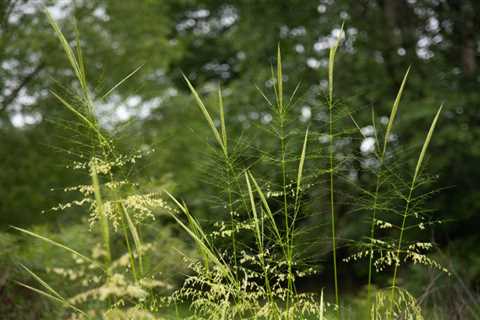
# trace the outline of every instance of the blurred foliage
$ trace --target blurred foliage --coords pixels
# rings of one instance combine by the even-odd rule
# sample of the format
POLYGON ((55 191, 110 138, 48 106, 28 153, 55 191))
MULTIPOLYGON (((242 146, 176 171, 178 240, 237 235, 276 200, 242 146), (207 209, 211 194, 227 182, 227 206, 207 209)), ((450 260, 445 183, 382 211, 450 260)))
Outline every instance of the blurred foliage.
MULTIPOLYGON (((0 256, 0 269, 2 273, 0 280, 0 313, 3 319, 65 319, 69 313, 64 306, 43 297, 32 291, 17 285, 16 281, 36 287, 37 283, 20 268, 20 264, 26 265, 65 297, 78 299, 84 294, 92 294, 97 287, 101 288, 108 285, 101 282, 97 271, 73 254, 68 254, 62 249, 38 239, 30 237, 18 237, 12 234, 1 232, 0 239, 5 249, 0 256)), ((163 284, 168 285, 167 290, 170 291, 181 284, 184 275, 188 272, 186 267, 182 267, 184 255, 195 256, 193 249, 182 237, 174 236, 175 230, 154 222, 147 226, 143 232, 148 250, 148 257, 145 268, 150 278, 157 278, 163 284)), ((95 257, 101 249, 99 248, 100 234, 97 230, 89 230, 87 221, 69 226, 53 228, 45 226, 34 227, 32 231, 62 244, 69 245, 73 249, 90 257, 95 257)), ((114 274, 127 278, 128 269, 125 265, 124 246, 121 235, 117 235, 113 240, 117 254, 113 257, 118 265, 114 274)), ((97 315, 107 311, 103 309, 105 304, 87 296, 86 301, 77 302, 84 310, 97 315)), ((117 300, 124 298, 125 305, 129 302, 127 290, 121 288, 111 293, 117 300)))

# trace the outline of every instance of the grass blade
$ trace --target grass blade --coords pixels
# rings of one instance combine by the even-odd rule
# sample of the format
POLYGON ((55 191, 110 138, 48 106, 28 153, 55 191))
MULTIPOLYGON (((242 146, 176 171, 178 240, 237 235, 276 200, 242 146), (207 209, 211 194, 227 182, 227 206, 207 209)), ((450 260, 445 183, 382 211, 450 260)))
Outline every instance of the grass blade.
POLYGON ((419 173, 427 150, 434 132, 439 116, 443 108, 443 105, 441 105, 438 110, 434 118, 430 127, 426 138, 422 147, 422 149, 416 165, 413 181, 415 182, 417 178, 419 173))
POLYGON ((277 100, 280 112, 281 114, 284 110, 283 99, 283 79, 282 68, 283 68, 282 64, 281 53, 280 44, 278 44, 277 47, 277 90, 278 88, 277 96, 277 100))
POLYGON ((215 125, 213 120, 195 88, 193 86, 187 77, 183 74, 184 79, 186 82, 193 95, 198 106, 203 114, 209 125, 215 137, 215 138, 221 147, 225 154, 226 154, 226 147, 223 143, 223 141, 219 132, 215 125))
POLYGON ((384 140, 382 155, 382 157, 385 153, 389 138, 398 109, 399 104, 402 96, 407 79, 409 74, 410 68, 409 66, 404 76, 393 105, 391 111, 385 135, 384 140))
POLYGON ((235 284, 236 280, 228 267, 225 262, 221 261, 211 248, 211 246, 203 230, 196 220, 191 215, 186 206, 182 205, 174 196, 167 191, 165 192, 187 217, 191 224, 194 230, 186 225, 172 212, 168 211, 170 215, 190 236, 197 244, 200 248, 202 253, 206 255, 209 261, 213 261, 220 269, 225 277, 235 284))
POLYGON ((264 194, 253 175, 249 172, 248 173, 248 174, 255 187, 256 190, 259 195, 265 211, 267 215, 267 217, 270 221, 275 234, 280 244, 284 245, 282 237, 280 233, 277 225, 273 216, 273 214, 264 194))
POLYGON ((257 212, 253 194, 248 172, 245 172, 245 180, 246 180, 249 197, 252 211, 255 225, 256 236, 261 254, 263 254, 263 238, 260 229, 259 220, 257 212))
POLYGON ((82 70, 72 49, 62 32, 59 25, 51 15, 49 11, 45 10, 46 17, 49 23, 53 29, 62 46, 64 51, 71 66, 72 67, 77 78, 82 84, 83 88, 84 78, 82 70))
POLYGON ((143 272, 143 260, 142 255, 143 257, 142 248, 142 243, 138 231, 133 222, 128 212, 123 204, 120 204, 121 209, 127 221, 127 224, 135 245, 138 256, 139 266, 140 272, 140 276, 142 276, 143 272))
POLYGON ((104 94, 101 98, 102 100, 106 98, 107 97, 120 86, 126 81, 138 72, 144 65, 145 64, 142 64, 139 66, 126 76, 116 84, 104 94))
POLYGON ((84 122, 87 126, 88 127, 92 129, 97 135, 99 137, 100 143, 108 146, 108 141, 102 134, 96 125, 90 120, 80 112, 77 110, 69 103, 59 95, 53 91, 50 92, 70 111, 84 122))
POLYGON ((47 290, 51 293, 49 293, 44 291, 30 286, 20 282, 16 282, 20 285, 49 298, 55 301, 60 302, 78 312, 88 317, 86 313, 76 307, 72 304, 66 299, 62 296, 40 277, 32 271, 27 267, 22 264, 19 265, 26 271, 37 281, 47 290))
POLYGON ((309 129, 307 128, 305 135, 300 159, 299 164, 297 175, 297 183, 295 199, 296 204, 298 204, 298 200, 301 188, 302 179, 303 175, 303 171, 306 154, 306 151, 308 140, 309 129))
POLYGON ((269 106, 273 107, 273 104, 272 103, 268 98, 264 92, 257 86, 254 87, 257 89, 269 106))
POLYGON ((85 312, 78 308, 73 305, 66 300, 61 299, 54 296, 46 292, 39 289, 33 287, 21 282, 15 281, 18 285, 22 286, 37 293, 59 303, 66 305, 70 308, 76 311, 84 316, 88 319, 90 319, 88 315, 85 312))
POLYGON ((37 275, 27 267, 25 265, 21 264, 20 265, 20 266, 39 282, 39 283, 49 291, 55 296, 60 299, 65 300, 62 296, 44 281, 37 275))
POLYGON ((39 294, 47 297, 57 302, 64 304, 65 302, 65 300, 64 300, 46 292, 28 285, 21 282, 15 281, 17 284, 35 292, 39 294))
POLYGON ((221 87, 219 87, 218 92, 219 106, 220 116, 221 130, 221 134, 223 142, 223 147, 224 145, 225 150, 228 150, 227 145, 227 135, 225 122, 224 107, 222 94, 221 87))
POLYGON ((41 240, 48 243, 65 250, 83 259, 88 262, 97 266, 103 269, 98 263, 90 258, 89 258, 75 250, 71 248, 53 240, 33 232, 19 227, 11 226, 11 228, 12 228, 23 233, 41 240))
POLYGON ((328 72, 328 80, 329 104, 329 108, 333 108, 333 82, 334 66, 335 56, 341 40, 341 36, 343 32, 344 26, 343 22, 342 24, 339 35, 337 38, 335 43, 330 49, 329 53, 328 72))
POLYGON ((302 181, 304 165, 305 160, 306 156, 306 152, 308 140, 309 129, 307 128, 305 135, 301 153, 299 164, 298 168, 297 175, 295 198, 294 211, 294 215, 291 226, 291 230, 290 235, 291 233, 292 243, 293 241, 294 233, 293 233, 297 216, 298 216, 299 209, 299 201, 302 181))

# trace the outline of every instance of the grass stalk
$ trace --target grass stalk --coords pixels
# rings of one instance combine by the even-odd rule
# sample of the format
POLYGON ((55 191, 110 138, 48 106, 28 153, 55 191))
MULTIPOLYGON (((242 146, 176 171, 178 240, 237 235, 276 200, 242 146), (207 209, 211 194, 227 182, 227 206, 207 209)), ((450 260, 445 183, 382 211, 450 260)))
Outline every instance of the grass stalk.
POLYGON ((279 118, 279 129, 280 151, 280 166, 282 182, 283 206, 282 204, 283 209, 284 227, 285 236, 284 240, 286 249, 287 275, 287 283, 288 291, 287 289, 286 307, 288 311, 291 296, 294 291, 293 275, 292 270, 292 249, 290 241, 290 224, 287 193, 288 187, 287 183, 286 156, 286 134, 285 130, 286 122, 286 116, 287 110, 284 104, 283 77, 283 69, 280 45, 277 45, 277 54, 276 77, 273 73, 273 67, 272 70, 272 78, 276 79, 276 82, 274 86, 276 102, 276 112, 279 118))
POLYGON ((189 222, 190 227, 185 224, 175 213, 168 211, 170 215, 190 236, 195 242, 199 248, 202 254, 206 260, 211 261, 217 266, 222 273, 224 277, 237 287, 237 282, 235 278, 230 269, 223 259, 216 253, 208 238, 200 225, 196 220, 191 214, 187 207, 179 202, 174 196, 167 191, 165 192, 172 200, 181 211, 187 218, 189 222))
POLYGON ((432 122, 423 145, 417 162, 412 180, 410 185, 408 197, 405 200, 405 205, 402 216, 403 216, 398 241, 394 262, 394 269, 391 288, 390 309, 390 317, 393 316, 393 306, 395 297, 395 290, 397 281, 398 269, 400 265, 400 257, 402 248, 402 244, 404 239, 404 233, 412 199, 413 193, 416 187, 417 180, 420 173, 421 167, 423 162, 434 131, 439 117, 442 110, 443 106, 440 106, 432 122))
POLYGON ((342 25, 340 34, 335 43, 330 49, 328 67, 328 98, 329 120, 329 186, 330 202, 331 228, 333 263, 335 298, 335 302, 337 306, 337 315, 340 319, 340 306, 337 269, 336 238, 335 210, 334 189, 334 143, 333 120, 334 105, 333 100, 333 86, 334 64, 336 52, 340 43, 340 37, 343 32, 343 25, 342 25))
MULTIPOLYGON (((400 87, 398 91, 391 110, 382 148, 379 157, 379 170, 376 177, 375 190, 373 197, 373 203, 371 220, 370 227, 370 240, 369 257, 368 272, 367 295, 367 304, 370 309, 371 303, 371 291, 373 271, 373 265, 374 255, 373 248, 375 236, 375 228, 379 193, 381 185, 381 177, 383 170, 384 161, 390 134, 391 133, 398 109, 399 105, 408 76, 410 68, 408 68, 404 76, 400 87)), ((376 143, 378 143, 378 139, 376 139, 376 143)), ((375 125, 374 126, 374 130, 376 130, 375 125)))
POLYGON ((138 229, 133 222, 128 212, 123 203, 120 203, 120 208, 125 219, 127 223, 128 228, 133 239, 135 245, 136 251, 138 258, 139 270, 139 274, 140 278, 142 276, 144 271, 143 264, 143 248, 141 238, 139 234, 139 230, 138 229))
MULTIPOLYGON (((289 227, 290 232, 289 233, 290 237, 289 242, 289 248, 287 260, 290 261, 289 265, 291 266, 293 262, 293 258, 295 230, 295 226, 297 217, 300 210, 300 197, 302 186, 303 171, 305 162, 309 131, 307 127, 305 135, 299 162, 297 173, 296 185, 294 205, 294 210, 293 217, 291 223, 289 227)), ((295 287, 293 287, 294 291, 292 294, 296 293, 295 287)))
POLYGON ((224 156, 224 160, 227 165, 227 206, 229 212, 231 228, 232 228, 231 237, 232 248, 233 254, 233 258, 235 269, 235 276, 238 277, 237 272, 238 267, 237 248, 236 232, 234 230, 235 222, 233 202, 233 193, 232 189, 231 182, 235 175, 230 155, 228 151, 227 133, 225 121, 225 116, 223 98, 221 88, 220 86, 218 90, 219 112, 220 116, 221 136, 223 144, 224 156))
POLYGON ((45 242, 60 248, 71 253, 76 256, 84 260, 89 262, 89 263, 98 267, 105 271, 106 271, 99 263, 92 259, 67 246, 51 239, 34 232, 18 227, 11 226, 11 229, 12 228, 25 234, 41 240, 45 242))
POLYGON ((265 262, 264 237, 263 226, 263 218, 258 216, 256 206, 248 172, 245 172, 245 177, 251 206, 251 210, 253 214, 253 218, 255 226, 255 231, 256 241, 259 252, 260 263, 264 273, 265 289, 270 299, 270 303, 274 303, 272 291, 270 285, 269 278, 268 269, 265 262))
POLYGON ((61 295, 39 276, 27 267, 22 264, 19 265, 28 273, 45 288, 48 292, 38 289, 18 281, 16 283, 28 289, 62 304, 81 314, 86 317, 87 320, 91 318, 82 310, 77 307, 71 303, 61 295))
POLYGON ((208 123, 213 133, 216 140, 222 149, 222 150, 226 156, 228 153, 221 134, 216 127, 214 122, 204 103, 203 102, 198 93, 189 80, 185 75, 183 75, 184 79, 188 86, 191 92, 195 99, 196 103, 197 104, 208 123))
MULTIPOLYGON (((95 161, 93 160, 90 164, 90 171, 94 193, 95 199, 95 203, 98 217, 100 221, 103 244, 106 256, 106 269, 109 270, 112 260, 111 256, 110 239, 110 233, 108 219, 106 215, 103 207, 103 203, 98 175, 95 161)), ((111 271, 108 271, 109 276, 111 271)))
POLYGON ((137 274, 136 267, 135 259, 132 247, 130 243, 126 222, 124 217, 122 217, 122 228, 127 248, 128 254, 129 254, 130 264, 132 275, 136 283, 137 281, 138 283, 138 278, 137 274))
MULTIPOLYGON (((213 119, 197 91, 185 75, 184 78, 191 92, 195 99, 196 103, 208 124, 217 142, 221 149, 227 168, 228 181, 227 192, 227 206, 230 218, 231 228, 234 228, 235 220, 233 202, 233 192, 231 184, 232 179, 235 179, 235 171, 233 166, 231 157, 228 151, 227 133, 225 121, 225 116, 223 98, 221 88, 218 89, 218 97, 220 120, 220 133, 215 125, 213 119)), ((231 239, 235 269, 235 277, 237 277, 238 262, 237 243, 235 232, 232 229, 231 239)))
POLYGON ((309 129, 307 128, 305 135, 301 153, 299 161, 299 167, 298 165, 297 175, 295 195, 294 214, 291 225, 291 232, 290 230, 291 238, 291 242, 293 242, 293 237, 295 224, 300 208, 300 196, 302 185, 303 172, 306 155, 307 146, 308 140, 309 129))

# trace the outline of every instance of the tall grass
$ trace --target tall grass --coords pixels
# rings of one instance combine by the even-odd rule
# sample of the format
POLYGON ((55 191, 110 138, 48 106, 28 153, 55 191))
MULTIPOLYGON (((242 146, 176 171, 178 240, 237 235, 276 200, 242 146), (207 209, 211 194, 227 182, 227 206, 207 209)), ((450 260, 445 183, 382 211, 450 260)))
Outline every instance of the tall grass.
POLYGON ((426 137, 416 165, 414 173, 409 190, 407 198, 405 200, 405 208, 402 215, 402 220, 399 237, 397 243, 398 243, 396 251, 393 276, 392 281, 391 301, 392 309, 394 301, 398 269, 400 265, 400 258, 406 227, 407 218, 413 214, 409 211, 414 191, 417 186, 417 179, 420 173, 421 168, 429 145, 439 117, 443 107, 442 105, 437 112, 429 129, 428 133, 426 137))
MULTIPOLYGON (((335 167, 334 160, 334 137, 333 118, 334 116, 333 85, 334 61, 337 50, 341 40, 339 36, 335 44, 331 47, 329 55, 328 72, 328 99, 329 121, 329 179, 330 183, 329 187, 330 199, 331 228, 332 242, 333 264, 334 283, 335 293, 335 301, 338 308, 339 316, 340 318, 340 306, 337 267, 337 256, 336 252, 337 248, 336 241, 335 207, 334 196, 335 192, 334 183, 334 171, 335 167)), ((340 32, 340 36, 343 32, 343 24, 340 32)))
MULTIPOLYGON (((397 113, 399 105, 410 69, 409 67, 406 72, 392 107, 384 138, 383 145, 380 154, 378 155, 379 167, 376 177, 375 190, 373 196, 372 214, 370 228, 370 246, 371 244, 370 252, 368 270, 367 297, 368 295, 368 305, 371 305, 371 293, 372 277, 374 254, 373 248, 375 237, 375 230, 377 215, 378 200, 381 184, 381 179, 387 148, 390 136, 397 113)), ((375 151, 378 152, 378 138, 376 144, 375 151)))
MULTIPOLYGON (((335 119, 345 115, 338 110, 334 96, 334 65, 341 38, 336 39, 329 52, 327 100, 320 107, 328 113, 326 132, 311 123, 299 128, 295 115, 295 97, 299 88, 298 84, 288 97, 280 47, 276 51, 276 68, 272 67, 273 93, 259 91, 265 100, 273 119, 271 124, 264 124, 275 146, 272 151, 252 143, 244 148, 257 154, 251 158, 242 159, 238 154, 239 139, 229 132, 228 101, 224 101, 220 87, 216 95, 217 106, 214 111, 207 105, 199 92, 184 74, 184 79, 196 105, 211 133, 221 182, 220 213, 222 220, 215 224, 207 225, 180 199, 168 190, 164 190, 164 199, 153 193, 141 193, 130 182, 118 178, 118 170, 134 162, 138 155, 128 156, 120 154, 108 134, 98 123, 94 104, 109 95, 137 72, 139 67, 97 98, 90 91, 77 33, 76 48, 71 47, 55 21, 46 13, 79 84, 79 93, 69 98, 53 92, 58 101, 77 118, 87 133, 89 150, 88 160, 74 164, 75 168, 88 171, 89 184, 66 189, 81 192, 83 199, 58 208, 87 205, 92 229, 99 223, 102 252, 94 258, 42 235, 20 228, 15 230, 60 248, 86 262, 104 277, 104 285, 70 298, 65 298, 29 268, 23 267, 44 289, 38 289, 26 284, 22 285, 64 305, 88 319, 93 317, 78 306, 88 299, 101 300, 106 310, 118 309, 128 294, 109 294, 107 299, 101 299, 99 292, 114 285, 136 291, 137 295, 129 296, 128 306, 142 308, 153 314, 161 307, 169 307, 188 302, 196 319, 337 319, 346 318, 341 311, 346 307, 340 291, 342 276, 338 271, 338 258, 337 224, 342 213, 338 208, 336 194, 352 190, 339 190, 337 154, 341 152, 335 138, 341 128, 336 127, 335 119), (191 271, 179 289, 164 295, 150 289, 158 284, 149 277, 154 274, 145 257, 148 246, 142 237, 141 226, 153 216, 153 207, 162 209, 193 241, 201 258, 187 257, 191 271), (328 216, 330 224, 325 230, 331 245, 327 250, 332 256, 334 304, 324 303, 323 289, 313 293, 302 293, 297 289, 298 280, 308 276, 317 279, 322 276, 301 254, 300 237, 312 222, 318 208, 309 206, 306 197, 317 195, 316 201, 329 203, 317 218, 328 216), (321 139, 312 139, 327 134, 326 164, 318 160, 322 157, 312 151, 321 139), (117 269, 126 265, 132 284, 117 269), (326 199, 319 198, 313 187, 327 192, 326 199), (123 239, 123 251, 118 251, 118 238, 123 239), (318 181, 324 172, 328 185, 318 181), (229 239, 226 246, 221 238, 229 239), (144 301, 155 301, 155 305, 144 301)), ((436 114, 424 142, 406 196, 398 192, 397 202, 404 201, 403 209, 398 215, 397 208, 381 208, 379 199, 383 192, 392 192, 384 186, 383 175, 390 174, 393 181, 403 186, 403 181, 385 167, 390 138, 408 74, 408 68, 393 104, 381 147, 379 143, 375 121, 373 125, 376 139, 375 153, 378 163, 373 192, 364 191, 372 199, 367 211, 368 229, 366 249, 353 254, 352 259, 368 258, 367 296, 370 320, 408 316, 412 319, 422 319, 416 300, 407 291, 398 289, 399 269, 403 262, 419 263, 444 270, 441 266, 425 254, 432 244, 406 240, 406 231, 417 226, 419 201, 423 197, 415 195, 430 142, 442 108, 436 114), (374 272, 393 268, 388 307, 383 290, 377 293, 373 303, 374 272), (376 232, 378 224, 383 229, 391 229, 385 238, 380 238, 376 232)), ((352 239, 351 243, 361 245, 361 239, 352 239)), ((107 319, 108 310, 102 316, 107 319)), ((361 126, 354 120, 356 128, 361 126)))
MULTIPOLYGON (((93 257, 89 257, 66 245, 34 232, 20 228, 14 228, 25 234, 58 247, 75 256, 80 267, 83 263, 87 263, 89 270, 96 270, 98 274, 92 276, 94 280, 86 279, 87 283, 104 281, 99 286, 80 293, 74 297, 66 298, 61 295, 27 267, 23 266, 42 286, 45 290, 34 288, 25 284, 22 285, 65 305, 82 315, 86 319, 92 319, 91 314, 82 310, 77 306, 91 299, 104 303, 107 309, 120 302, 111 300, 114 295, 118 301, 126 298, 139 301, 143 299, 148 289, 166 284, 153 282, 151 277, 145 273, 143 254, 150 248, 143 244, 140 235, 140 225, 146 219, 153 218, 152 208, 166 208, 166 203, 152 193, 139 193, 134 184, 123 179, 119 173, 123 168, 133 164, 141 158, 142 154, 125 155, 118 152, 113 140, 100 126, 96 116, 95 101, 103 99, 140 69, 137 68, 100 97, 93 97, 90 91, 77 32, 76 47, 72 48, 56 22, 46 10, 46 15, 63 49, 80 87, 76 93, 74 89, 69 90, 70 95, 65 97, 53 91, 52 93, 64 107, 76 117, 80 126, 84 131, 81 135, 86 141, 79 141, 78 145, 85 146, 86 154, 79 153, 79 160, 73 163, 72 168, 86 172, 90 180, 89 184, 64 188, 66 192, 77 192, 82 195, 82 199, 59 205, 51 210, 58 211, 73 207, 80 207, 88 205, 90 228, 94 229, 98 222, 100 229, 102 248, 92 252, 93 257), (123 231, 123 237, 129 259, 124 260, 124 251, 112 248, 112 242, 120 226, 123 231), (122 269, 126 267, 129 271, 133 284, 126 279, 122 269), (150 283, 145 284, 147 277, 150 283), (121 293, 123 286, 125 291, 121 293)), ((69 274, 73 274, 79 278, 85 274, 82 270, 68 270, 69 274)))

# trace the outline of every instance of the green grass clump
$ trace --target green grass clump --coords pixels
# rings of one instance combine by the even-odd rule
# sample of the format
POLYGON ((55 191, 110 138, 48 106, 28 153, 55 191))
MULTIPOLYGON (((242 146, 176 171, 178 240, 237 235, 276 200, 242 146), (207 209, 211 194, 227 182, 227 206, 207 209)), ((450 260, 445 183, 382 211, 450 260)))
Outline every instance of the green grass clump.
POLYGON ((149 192, 128 179, 127 169, 141 159, 143 154, 123 155, 107 132, 99 125, 95 110, 95 103, 102 100, 137 71, 133 71, 107 92, 96 97, 90 92, 77 34, 76 47, 72 48, 57 24, 47 13, 48 18, 64 50, 79 84, 78 91, 67 98, 57 93, 52 93, 77 119, 83 131, 85 151, 72 168, 86 172, 87 183, 64 189, 80 193, 81 199, 60 205, 53 210, 61 210, 74 206, 87 208, 89 225, 99 242, 90 254, 81 253, 67 245, 35 232, 19 228, 14 229, 27 235, 50 244, 73 255, 77 262, 77 269, 55 270, 60 275, 73 275, 86 281, 86 289, 67 298, 25 265, 21 267, 40 284, 42 290, 25 283, 20 284, 69 308, 71 319, 161 319, 161 313, 166 317, 179 317, 181 306, 187 305, 194 319, 349 319, 348 305, 342 298, 342 275, 339 271, 339 263, 366 258, 368 272, 366 313, 370 319, 423 319, 420 307, 413 296, 398 286, 400 266, 406 263, 416 263, 446 271, 426 254, 433 244, 408 238, 409 230, 426 226, 421 205, 427 196, 418 190, 423 186, 422 172, 428 148, 442 108, 438 111, 428 132, 409 183, 396 171, 395 158, 389 144, 409 70, 406 73, 393 105, 381 145, 378 137, 381 133, 372 114, 375 142, 373 157, 375 165, 370 168, 375 179, 374 185, 358 186, 360 194, 354 192, 344 174, 350 162, 357 161, 358 156, 346 154, 341 144, 345 139, 357 136, 356 130, 361 128, 350 111, 337 102, 334 96, 334 61, 341 42, 340 36, 330 50, 328 69, 328 87, 325 102, 320 101, 319 109, 328 113, 323 125, 305 122, 301 128, 295 116, 297 85, 290 95, 286 94, 281 51, 277 47, 276 68, 272 68, 273 94, 260 90, 273 120, 260 126, 259 131, 271 142, 268 146, 239 138, 228 131, 228 108, 218 88, 216 111, 212 111, 185 75, 185 81, 213 136, 211 147, 216 173, 214 178, 218 217, 216 223, 205 223, 171 192, 166 190, 161 194, 149 192), (198 255, 185 256, 185 263, 189 270, 181 286, 175 290, 161 276, 150 260, 156 239, 144 240, 145 231, 159 214, 172 220, 194 243, 198 255), (367 222, 367 233, 360 238, 345 240, 339 231, 342 215, 339 209, 343 197, 358 202, 357 210, 367 222), (332 303, 326 301, 323 288, 313 292, 301 292, 298 283, 303 279, 321 279, 325 274, 318 260, 326 258, 331 262, 332 285, 324 289, 333 295, 332 303), (386 271, 391 272, 391 285, 374 292, 374 285, 382 286, 381 282, 376 283, 374 275, 386 271), (340 128, 340 121, 353 120, 348 129, 340 128), (313 251, 302 250, 314 242, 313 251), (347 249, 360 248, 347 256, 347 249), (172 316, 164 310, 176 310, 172 316))

